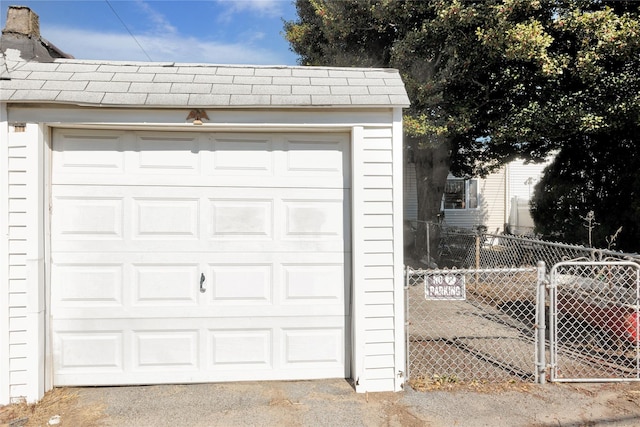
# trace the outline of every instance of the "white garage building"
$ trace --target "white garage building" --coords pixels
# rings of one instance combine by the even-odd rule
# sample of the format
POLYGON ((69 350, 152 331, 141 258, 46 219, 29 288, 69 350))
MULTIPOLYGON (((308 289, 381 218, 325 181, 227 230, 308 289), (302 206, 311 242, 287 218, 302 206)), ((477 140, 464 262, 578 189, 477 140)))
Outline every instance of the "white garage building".
POLYGON ((45 62, 24 59, 24 52, 7 48, 0 65, 0 404, 22 397, 36 401, 51 387, 71 385, 112 385, 327 378, 352 378, 357 392, 401 390, 404 380, 404 344, 402 230, 402 110, 409 102, 398 71, 385 69, 232 66, 165 63, 133 63, 55 59, 45 62))

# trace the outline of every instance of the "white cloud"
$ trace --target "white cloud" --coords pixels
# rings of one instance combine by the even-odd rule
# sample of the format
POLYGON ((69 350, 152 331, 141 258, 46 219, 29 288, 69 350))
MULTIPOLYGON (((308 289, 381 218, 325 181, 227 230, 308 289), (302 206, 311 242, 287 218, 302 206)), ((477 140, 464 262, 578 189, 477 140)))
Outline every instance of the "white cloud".
POLYGON ((149 22, 153 23, 154 27, 150 30, 154 33, 177 33, 177 30, 164 15, 157 11, 153 8, 146 2, 142 0, 136 0, 136 3, 141 10, 147 15, 149 22))
POLYGON ((225 20, 230 19, 232 15, 239 13, 249 12, 258 14, 263 16, 274 17, 278 17, 282 16, 284 7, 289 0, 217 0, 217 3, 223 6, 227 10, 219 16, 218 19, 225 20))
POLYGON ((235 15, 242 13, 249 13, 260 16, 272 18, 278 18, 282 16, 285 4, 288 0, 216 0, 216 4, 220 6, 217 17, 218 22, 228 22, 232 21, 235 15))
MULTIPOLYGON (((193 37, 188 37, 173 33, 152 35, 135 35, 137 39, 154 62, 189 62, 227 64, 283 65, 287 59, 281 53, 250 44, 232 43, 225 43, 203 40, 193 37)), ((45 38, 62 50, 78 59, 95 59, 137 61, 148 61, 147 57, 129 34, 125 33, 107 33, 63 27, 43 27, 42 32, 45 38)))

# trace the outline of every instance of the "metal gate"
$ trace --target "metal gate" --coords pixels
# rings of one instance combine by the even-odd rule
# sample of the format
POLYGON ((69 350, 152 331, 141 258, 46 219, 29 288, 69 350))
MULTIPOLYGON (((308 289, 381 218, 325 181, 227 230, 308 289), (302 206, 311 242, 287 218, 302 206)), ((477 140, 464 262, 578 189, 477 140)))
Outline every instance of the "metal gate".
POLYGON ((407 322, 406 329, 407 379, 414 385, 421 383, 536 381, 540 373, 544 377, 544 347, 545 313, 536 307, 544 307, 545 269, 543 262, 538 267, 520 268, 414 270, 409 267, 406 272, 406 292, 407 322))
POLYGON ((628 261, 573 261, 557 263, 550 271, 550 311, 549 315, 550 377, 551 381, 621 381, 640 380, 640 264, 628 261))

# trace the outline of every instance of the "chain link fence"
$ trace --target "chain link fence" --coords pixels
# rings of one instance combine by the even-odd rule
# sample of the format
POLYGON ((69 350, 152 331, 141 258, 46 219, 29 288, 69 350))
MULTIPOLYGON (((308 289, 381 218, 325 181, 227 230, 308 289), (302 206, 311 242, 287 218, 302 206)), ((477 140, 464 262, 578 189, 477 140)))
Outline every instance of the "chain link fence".
POLYGON ((409 221, 406 225, 405 244, 410 246, 414 244, 419 233, 423 233, 425 240, 425 254, 421 255, 420 263, 431 268, 445 268, 462 267, 466 266, 466 260, 471 249, 475 247, 477 233, 471 230, 465 228, 451 227, 442 222, 409 221))
POLYGON ((544 241, 536 238, 503 234, 494 234, 484 233, 482 227, 476 230, 451 227, 447 227, 437 223, 426 223, 425 228, 430 236, 438 236, 438 243, 429 248, 429 252, 422 262, 432 268, 483 268, 536 266, 539 261, 543 261, 548 267, 563 261, 583 258, 595 261, 605 259, 633 260, 640 263, 640 254, 627 254, 605 249, 588 248, 583 246, 544 241))
POLYGON ((576 245, 565 244, 518 236, 490 234, 477 235, 475 247, 469 246, 466 257, 462 265, 481 267, 512 266, 534 266, 541 260, 549 267, 560 262, 575 259, 587 259, 595 261, 604 259, 635 260, 640 263, 640 254, 626 254, 610 250, 590 248, 576 245))
POLYGON ((551 269, 550 308, 551 380, 556 381, 623 381, 640 380, 640 265, 632 262, 616 261, 561 262, 551 269))
POLYGON ((475 382, 536 381, 539 363, 536 343, 539 338, 538 327, 544 324, 544 313, 537 312, 541 274, 539 268, 529 268, 417 270, 407 267, 406 276, 407 338, 407 372, 410 384, 415 385, 435 383, 475 382))
POLYGON ((640 372, 640 255, 559 243, 518 236, 483 233, 479 230, 439 229, 439 242, 432 250, 427 269, 408 267, 406 272, 407 372, 410 383, 423 383, 533 381, 545 382, 548 373, 553 381, 638 380, 640 372), (547 276, 536 265, 546 265, 555 272, 547 276))

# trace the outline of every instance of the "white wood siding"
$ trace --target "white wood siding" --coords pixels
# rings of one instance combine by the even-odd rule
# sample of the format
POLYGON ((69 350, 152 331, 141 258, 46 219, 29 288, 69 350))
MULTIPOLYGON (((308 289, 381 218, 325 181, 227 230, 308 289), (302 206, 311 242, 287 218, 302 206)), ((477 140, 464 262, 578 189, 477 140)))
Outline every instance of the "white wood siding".
POLYGON ((394 378, 394 390, 399 391, 403 389, 405 384, 406 360, 406 337, 404 328, 405 322, 404 264, 404 223, 401 211, 403 190, 402 172, 404 160, 404 147, 403 114, 400 108, 393 110, 392 141, 393 148, 392 153, 393 164, 392 169, 394 184, 393 183, 394 241, 394 303, 393 307, 395 311, 394 316, 395 327, 394 348, 395 363, 394 378))
POLYGON ((489 175, 479 183, 480 203, 482 214, 483 224, 487 227, 488 232, 493 233, 498 230, 502 231, 507 218, 505 215, 506 210, 505 197, 505 192, 507 175, 504 167, 494 173, 489 175))
POLYGON ((8 170, 9 158, 7 110, 5 103, 0 103, 0 405, 10 401, 10 388, 9 339, 10 335, 9 328, 9 216, 9 199, 8 195, 9 183, 9 175, 8 170))
POLYGON ((363 128, 362 179, 363 203, 362 214, 363 226, 362 259, 364 270, 363 284, 364 292, 364 363, 362 375, 365 379, 365 387, 367 391, 389 390, 393 389, 396 369, 394 355, 396 350, 394 340, 395 333, 394 250, 393 153, 392 128, 363 128))
POLYGON ((535 185, 540 181, 545 167, 549 165, 553 158, 551 155, 546 162, 540 163, 531 163, 527 164, 522 160, 518 159, 509 164, 509 181, 506 211, 508 216, 508 221, 514 233, 524 233, 531 232, 534 226, 529 207, 529 202, 533 194, 535 185))
POLYGON ((45 305, 44 290, 44 153, 42 126, 35 123, 29 123, 18 132, 14 126, 9 126, 7 137, 7 195, 6 200, 7 222, 7 289, 6 310, 8 321, 7 349, 2 349, 8 360, 6 364, 8 383, 8 400, 3 397, 3 401, 25 398, 29 401, 34 401, 41 397, 44 392, 44 364, 45 360, 44 347, 44 309, 45 305))
POLYGON ((27 175, 27 167, 28 163, 27 152, 28 132, 15 133, 12 126, 7 136, 7 155, 8 159, 7 170, 8 191, 7 195, 8 223, 8 269, 7 273, 8 295, 7 305, 8 311, 8 378, 9 396, 14 399, 27 396, 28 383, 27 318, 27 285, 26 281, 27 269, 26 255, 27 249, 27 206, 28 202, 27 175))
POLYGON ((520 199, 529 200, 533 194, 534 187, 539 181, 542 175, 543 169, 551 162, 525 164, 523 160, 518 159, 509 164, 509 172, 510 176, 509 185, 509 198, 516 196, 520 199))

